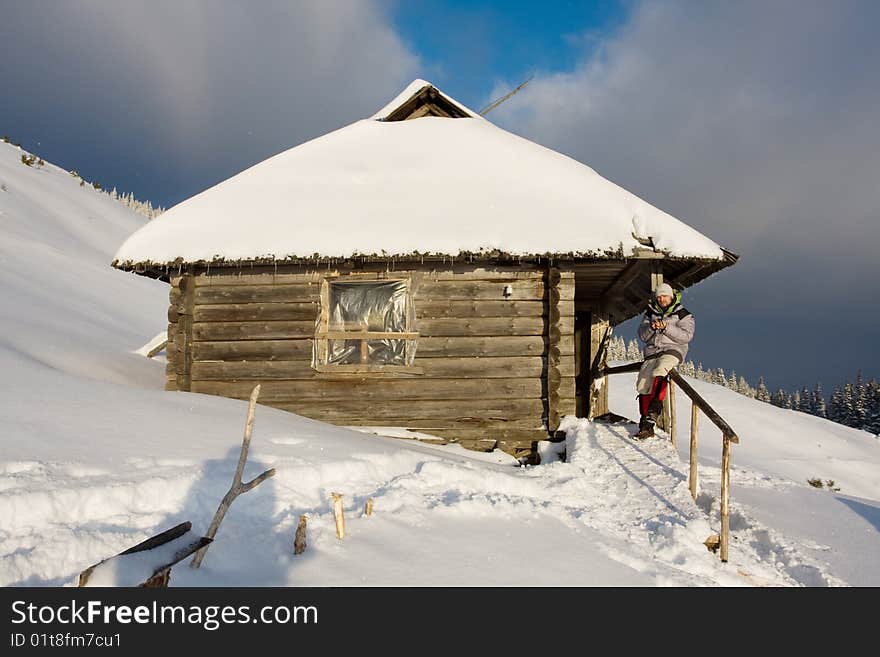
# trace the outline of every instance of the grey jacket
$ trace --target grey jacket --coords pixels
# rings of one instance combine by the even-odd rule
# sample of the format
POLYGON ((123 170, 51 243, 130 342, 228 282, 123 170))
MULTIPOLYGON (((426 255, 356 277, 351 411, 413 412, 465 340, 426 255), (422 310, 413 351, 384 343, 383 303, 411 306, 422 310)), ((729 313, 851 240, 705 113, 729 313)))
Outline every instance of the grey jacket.
POLYGON ((681 296, 680 291, 668 308, 664 312, 653 299, 646 311, 638 330, 639 337, 644 344, 644 353, 646 358, 667 353, 677 355, 683 362, 687 354, 688 345, 694 334, 695 324, 693 315, 681 306, 681 296), (652 321, 659 319, 665 321, 666 329, 656 330, 651 328, 652 321))

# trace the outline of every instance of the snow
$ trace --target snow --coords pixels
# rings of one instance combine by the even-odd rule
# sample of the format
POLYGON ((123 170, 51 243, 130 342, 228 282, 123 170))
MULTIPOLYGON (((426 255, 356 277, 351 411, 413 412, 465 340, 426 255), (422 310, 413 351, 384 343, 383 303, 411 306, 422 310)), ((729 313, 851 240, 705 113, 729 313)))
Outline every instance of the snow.
MULTIPOLYGON (((721 247, 689 226, 606 179, 584 164, 496 127, 485 119, 422 118, 394 123, 364 119, 276 155, 175 206, 133 234, 117 251, 113 260, 122 266, 145 262, 168 264, 178 259, 196 261, 339 257, 362 255, 462 254, 496 250, 513 255, 631 253, 644 247, 633 235, 652 239, 656 249, 673 256, 722 259, 721 247)), ((425 82, 418 80, 379 114, 383 115, 425 82)))
MULTIPOLYGON (((700 494, 694 502, 687 491, 687 403, 680 397, 680 454, 662 437, 634 443, 632 424, 603 425, 566 417, 567 441, 540 445, 544 464, 526 467, 502 453, 485 454, 381 435, 399 430, 377 426, 354 432, 259 405, 244 481, 273 466, 278 474, 235 500, 200 569, 173 568, 171 586, 521 585, 694 586, 783 586, 880 585, 880 480, 880 447, 874 436, 748 399, 701 381, 691 382, 740 433, 742 443, 733 447, 730 562, 723 564, 702 542, 719 530, 719 437, 703 418, 700 442, 700 494), (343 493, 347 538, 336 540, 330 492, 343 493), (292 555, 293 532, 301 515, 308 516, 308 549, 301 555, 292 555), (841 492, 812 489, 805 481, 812 477, 836 480, 841 492), (371 517, 362 512, 368 498, 376 503, 371 517)), ((246 402, 204 395, 163 391, 164 363, 133 353, 165 327, 168 286, 109 268, 110 254, 144 219, 49 164, 39 169, 22 166, 18 149, 0 144, 0 266, 5 302, 0 309, 0 394, 0 585, 75 585, 79 572, 183 521, 192 521, 195 535, 203 535, 235 472, 247 410, 246 402)), ((608 381, 613 411, 630 416, 635 402, 632 376, 618 375, 608 381)), ((130 583, 133 570, 112 565, 106 574, 110 583, 130 583)))

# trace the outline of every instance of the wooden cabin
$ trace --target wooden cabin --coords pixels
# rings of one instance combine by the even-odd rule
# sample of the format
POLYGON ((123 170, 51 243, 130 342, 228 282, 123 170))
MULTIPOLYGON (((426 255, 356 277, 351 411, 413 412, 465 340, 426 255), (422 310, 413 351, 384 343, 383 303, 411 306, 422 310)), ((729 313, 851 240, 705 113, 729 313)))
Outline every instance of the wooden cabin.
POLYGON ((611 328, 643 310, 653 288, 663 280, 683 289, 734 263, 737 257, 674 218, 599 176, 587 166, 501 130, 426 82, 417 80, 374 116, 280 154, 174 207, 131 236, 117 253, 113 266, 170 282, 166 389, 246 399, 256 382, 262 385, 259 402, 338 425, 405 428, 481 450, 500 448, 520 458, 534 459, 537 441, 554 438, 562 415, 596 416, 607 412, 607 388, 601 375, 603 344, 611 328))

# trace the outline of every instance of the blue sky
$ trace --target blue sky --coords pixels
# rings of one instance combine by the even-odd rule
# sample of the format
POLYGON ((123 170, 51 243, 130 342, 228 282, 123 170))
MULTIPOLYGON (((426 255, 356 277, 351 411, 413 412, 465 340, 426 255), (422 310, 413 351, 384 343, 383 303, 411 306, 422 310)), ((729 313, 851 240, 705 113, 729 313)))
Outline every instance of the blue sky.
POLYGON ((488 116, 497 125, 571 156, 743 256, 740 263, 686 292, 686 301, 697 317, 694 359, 792 389, 820 381, 827 390, 863 369, 866 377, 880 377, 877 247, 880 243, 880 130, 880 46, 873 28, 880 23, 880 4, 871 0, 792 0, 758 1, 627 0, 620 2, 465 2, 461 0, 265 0, 248 4, 226 0, 65 0, 0 0, 0 37, 9 56, 0 59, 0 132, 46 159, 101 183, 168 207, 276 153, 375 112, 415 77, 427 78, 460 101, 477 110, 534 74, 530 85, 488 116))

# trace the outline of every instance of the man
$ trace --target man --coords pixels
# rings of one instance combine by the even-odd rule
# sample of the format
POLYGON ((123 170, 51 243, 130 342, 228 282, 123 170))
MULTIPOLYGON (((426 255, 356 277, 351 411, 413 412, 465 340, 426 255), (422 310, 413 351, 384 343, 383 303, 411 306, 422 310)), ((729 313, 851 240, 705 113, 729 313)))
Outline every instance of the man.
POLYGON ((635 437, 641 439, 654 436, 654 425, 661 412, 668 385, 667 374, 683 361, 687 353, 689 343, 693 336, 695 325, 693 315, 681 306, 681 292, 675 292, 669 284, 662 283, 656 289, 638 330, 639 339, 644 343, 644 362, 639 372, 636 386, 638 393, 640 417, 639 430, 635 437))

